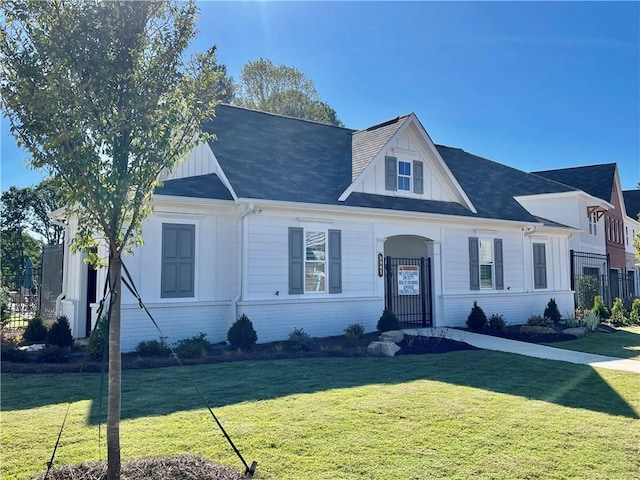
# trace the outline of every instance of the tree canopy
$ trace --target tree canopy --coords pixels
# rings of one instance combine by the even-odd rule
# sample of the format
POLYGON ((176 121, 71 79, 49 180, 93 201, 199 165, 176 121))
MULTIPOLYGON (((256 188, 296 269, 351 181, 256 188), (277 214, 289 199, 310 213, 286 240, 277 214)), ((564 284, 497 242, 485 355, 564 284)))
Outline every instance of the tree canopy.
POLYGON ((196 33, 195 24, 197 10, 194 1, 161 1, 37 0, 14 0, 0 3, 0 88, 2 107, 10 122, 11 133, 31 155, 30 162, 33 167, 50 169, 69 187, 64 189, 67 215, 77 221, 78 231, 73 243, 88 252, 102 238, 108 246, 112 314, 109 329, 109 364, 107 430, 108 479, 118 479, 120 472, 119 428, 121 395, 120 330, 121 255, 139 241, 142 219, 150 213, 150 199, 160 173, 170 169, 200 142, 210 137, 200 129, 203 122, 213 116, 220 70, 216 63, 215 47, 188 60, 183 53, 196 33))
POLYGON ((270 60, 262 58, 256 61, 249 62, 243 67, 236 90, 237 94, 234 103, 240 106, 339 126, 343 126, 342 122, 338 119, 336 111, 321 99, 312 80, 308 79, 304 74, 292 66, 276 65, 270 60))

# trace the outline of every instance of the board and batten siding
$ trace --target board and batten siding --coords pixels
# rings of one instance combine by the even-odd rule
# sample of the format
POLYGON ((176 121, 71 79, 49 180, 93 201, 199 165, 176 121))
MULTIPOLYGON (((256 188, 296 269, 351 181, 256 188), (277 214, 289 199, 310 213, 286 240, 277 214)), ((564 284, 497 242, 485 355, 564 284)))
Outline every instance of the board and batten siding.
POLYGON ((204 143, 195 147, 184 161, 177 164, 169 173, 161 175, 160 178, 163 181, 217 173, 217 163, 211 150, 208 144, 204 143))

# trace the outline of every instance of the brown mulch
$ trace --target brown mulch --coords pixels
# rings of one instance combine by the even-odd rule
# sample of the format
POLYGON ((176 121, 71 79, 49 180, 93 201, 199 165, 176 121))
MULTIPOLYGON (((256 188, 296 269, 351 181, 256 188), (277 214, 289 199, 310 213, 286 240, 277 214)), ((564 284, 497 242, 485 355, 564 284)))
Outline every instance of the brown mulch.
MULTIPOLYGON (((193 455, 182 455, 178 456, 135 459, 122 465, 120 480, 241 480, 251 478, 230 467, 217 465, 202 457, 193 455)), ((49 471, 47 479, 56 480, 107 480, 107 469, 106 462, 87 462, 78 464, 55 466, 49 471)), ((45 472, 32 479, 41 480, 45 479, 45 472)))

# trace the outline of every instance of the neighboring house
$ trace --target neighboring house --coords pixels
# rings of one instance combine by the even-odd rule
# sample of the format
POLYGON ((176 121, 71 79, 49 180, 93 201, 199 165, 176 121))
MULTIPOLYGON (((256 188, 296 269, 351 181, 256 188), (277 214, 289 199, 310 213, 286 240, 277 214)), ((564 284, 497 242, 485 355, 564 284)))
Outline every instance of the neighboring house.
MULTIPOLYGON (((463 326, 475 300, 487 314, 503 314, 509 323, 524 323, 532 314, 541 315, 550 298, 555 298, 561 313, 574 311, 574 299, 570 284, 569 241, 580 230, 554 217, 553 209, 544 209, 545 215, 534 214, 526 205, 537 198, 569 197, 606 210, 607 202, 592 200, 577 189, 448 147, 435 145, 414 113, 358 131, 219 104, 215 119, 207 126, 218 139, 195 149, 187 160, 164 177, 153 198, 154 212, 143 224, 144 245, 124 260, 145 302, 171 342, 205 332, 211 341, 225 341, 228 328, 243 312, 251 319, 261 342, 287 338, 290 331, 300 327, 313 336, 337 335, 353 322, 363 323, 367 331, 373 330, 384 308, 391 308, 408 327, 463 326)), ((70 318, 74 336, 85 337, 95 319, 97 292, 101 292, 106 272, 90 270, 82 261, 82 255, 67 250, 65 254, 65 284, 59 310, 70 318)), ((157 332, 132 296, 125 291, 122 303, 122 349, 131 351, 140 340, 157 338, 157 332)), ((66 238, 72 238, 77 226, 71 217, 66 238)))
POLYGON ((640 259, 634 245, 634 240, 638 232, 640 232, 640 189, 623 191, 623 195, 626 213, 625 222, 625 236, 626 266, 628 274, 629 290, 632 295, 640 296, 640 259))
MULTIPOLYGON (((573 275, 599 275, 603 288, 602 293, 606 301, 610 306, 616 297, 626 298, 633 294, 629 290, 629 278, 636 273, 628 269, 626 256, 625 235, 625 223, 626 213, 617 164, 610 163, 536 172, 532 173, 574 187, 597 199, 600 199, 609 204, 609 208, 600 209, 596 206, 587 207, 589 226, 588 232, 601 242, 597 235, 602 232, 605 248, 605 258, 582 247, 572 253, 572 263, 581 267, 582 271, 574 271, 573 275), (602 223, 597 219, 602 214, 602 223)), ((578 216, 584 218, 583 214, 578 216)))

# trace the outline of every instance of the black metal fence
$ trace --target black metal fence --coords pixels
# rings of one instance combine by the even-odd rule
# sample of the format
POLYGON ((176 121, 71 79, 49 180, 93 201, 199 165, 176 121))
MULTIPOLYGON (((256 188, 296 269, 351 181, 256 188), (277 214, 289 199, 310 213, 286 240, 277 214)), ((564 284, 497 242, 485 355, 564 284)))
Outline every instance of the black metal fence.
POLYGON ((28 281, 25 278, 24 274, 3 278, 3 284, 9 291, 9 295, 7 308, 8 322, 8 326, 12 328, 22 327, 26 326, 28 322, 39 310, 39 293, 41 281, 40 272, 33 272, 28 281))

